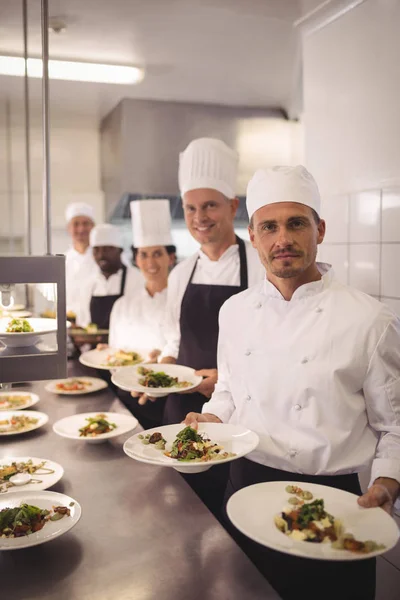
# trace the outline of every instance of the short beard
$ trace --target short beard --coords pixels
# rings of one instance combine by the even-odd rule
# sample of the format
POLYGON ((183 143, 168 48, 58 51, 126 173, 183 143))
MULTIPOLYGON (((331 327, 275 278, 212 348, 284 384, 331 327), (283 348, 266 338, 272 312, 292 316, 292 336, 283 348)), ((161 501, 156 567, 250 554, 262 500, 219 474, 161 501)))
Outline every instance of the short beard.
POLYGON ((280 270, 273 270, 271 271, 273 275, 279 278, 286 279, 292 278, 297 276, 303 271, 300 269, 284 269, 280 270))

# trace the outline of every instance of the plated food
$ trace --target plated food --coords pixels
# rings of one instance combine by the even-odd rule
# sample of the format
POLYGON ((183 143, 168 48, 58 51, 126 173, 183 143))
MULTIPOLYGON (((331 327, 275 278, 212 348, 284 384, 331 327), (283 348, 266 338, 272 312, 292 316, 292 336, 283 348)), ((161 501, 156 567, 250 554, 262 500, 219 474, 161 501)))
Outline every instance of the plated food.
POLYGON ((12 318, 9 322, 6 328, 6 333, 30 333, 35 332, 33 328, 27 320, 22 318, 12 318))
POLYGON ((90 393, 107 388, 107 384, 103 379, 88 377, 82 377, 76 378, 72 377, 72 378, 50 381, 45 387, 46 390, 53 393, 64 395, 81 395, 90 393))
POLYGON ((107 356, 104 366, 111 367, 120 367, 131 366, 142 362, 145 359, 137 352, 131 351, 117 350, 107 356))
POLYGON ((123 368, 112 375, 112 381, 116 386, 126 391, 135 391, 139 393, 147 393, 151 396, 156 397, 161 397, 171 393, 186 391, 193 389, 201 383, 202 377, 195 374, 195 370, 181 365, 167 364, 160 365, 156 363, 123 368))
POLYGON ((357 504, 358 496, 345 491, 322 485, 277 481, 255 484, 242 489, 232 495, 227 504, 227 514, 231 521, 244 535, 261 544, 275 550, 298 556, 312 559, 340 561, 361 560, 384 553, 398 542, 399 532, 396 522, 381 508, 363 508, 357 504))
POLYGON ((5 392, 0 392, 0 411, 13 410, 21 410, 32 406, 39 402, 39 396, 35 394, 29 393, 24 393, 13 391, 5 392))
POLYGON ((38 318, 16 319, 0 318, 0 341, 5 345, 11 347, 24 347, 36 345, 40 341, 43 336, 57 332, 57 319, 38 318))
POLYGON ((48 416, 44 413, 33 411, 27 411, 16 413, 8 411, 5 411, 0 414, 0 436, 21 434, 39 428, 48 422, 48 416))
POLYGON ((136 460, 154 465, 172 467, 181 472, 202 472, 219 463, 235 460, 253 451, 259 443, 259 438, 255 433, 239 425, 215 423, 200 423, 198 431, 188 427, 182 427, 182 424, 170 425, 149 430, 144 433, 134 435, 125 442, 124 450, 127 455, 136 460))
POLYGON ((0 496, 0 550, 14 550, 37 545, 52 540, 67 532, 78 522, 81 515, 81 507, 74 499, 66 495, 47 491, 21 491, 8 496, 0 496))
POLYGON ((82 364, 94 368, 107 370, 111 370, 115 368, 127 367, 144 362, 149 354, 149 350, 144 350, 138 349, 134 351, 127 351, 106 347, 108 348, 90 350, 81 354, 79 359, 82 364))
POLYGON ((35 457, 9 457, 0 459, 0 494, 12 493, 21 491, 22 485, 29 486, 29 490, 44 490, 56 484, 61 478, 64 472, 63 468, 59 464, 49 460, 35 457), (17 475, 29 475, 25 483, 21 483, 21 478, 14 484, 17 475))
POLYGON ((133 416, 119 413, 112 413, 108 412, 102 413, 91 412, 74 415, 62 419, 56 422, 53 426, 53 430, 59 435, 69 439, 78 440, 90 443, 98 443, 129 432, 136 428, 138 421, 133 416))

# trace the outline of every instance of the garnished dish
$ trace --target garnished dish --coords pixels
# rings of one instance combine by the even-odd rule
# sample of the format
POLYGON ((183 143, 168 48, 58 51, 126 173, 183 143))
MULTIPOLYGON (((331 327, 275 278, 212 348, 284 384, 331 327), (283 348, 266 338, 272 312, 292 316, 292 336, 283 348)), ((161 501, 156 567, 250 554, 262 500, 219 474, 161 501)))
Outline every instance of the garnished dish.
POLYGON ((346 550, 357 553, 366 554, 384 549, 386 547, 372 540, 362 541, 357 540, 351 533, 346 533, 343 523, 325 510, 324 499, 313 499, 313 494, 297 486, 289 485, 285 488, 290 497, 287 502, 291 505, 286 508, 279 514, 274 517, 275 526, 283 533, 294 540, 315 543, 331 543, 332 548, 339 550, 346 550))
POLYGON ((110 367, 114 367, 131 366, 139 363, 143 361, 143 357, 138 353, 133 351, 132 352, 121 350, 119 350, 114 353, 107 356, 106 362, 104 366, 110 367))
MULTIPOLYGON (((165 456, 185 462, 205 462, 213 460, 222 460, 231 457, 236 456, 234 453, 223 451, 223 446, 217 443, 211 441, 205 433, 200 433, 188 426, 176 434, 176 439, 173 441, 171 450, 164 452, 165 456)), ((165 450, 166 445, 166 441, 160 432, 155 432, 150 435, 139 436, 143 444, 154 444, 157 449, 165 450)))
MULTIPOLYGON (((0 494, 5 493, 12 489, 19 487, 18 483, 14 484, 12 480, 17 475, 29 475, 25 484, 46 484, 42 477, 53 475, 56 473, 55 469, 60 467, 55 463, 50 463, 56 468, 53 469, 46 466, 49 462, 45 460, 39 461, 36 459, 16 459, 7 464, 0 465, 0 494)), ((46 483, 51 485, 54 478, 48 478, 51 480, 46 483)))
POLYGON ((11 394, 9 395, 0 395, 0 410, 7 410, 20 409, 26 406, 31 406, 31 396, 28 394, 11 394))
POLYGON ((157 372, 153 370, 142 367, 138 367, 138 373, 143 376, 139 380, 139 384, 145 387, 156 388, 167 388, 171 387, 184 388, 189 387, 192 383, 185 381, 179 381, 177 377, 172 377, 168 375, 162 371, 157 372))
MULTIPOLYGON (((0 537, 5 538, 14 538, 27 536, 42 529, 48 521, 58 521, 66 516, 70 516, 71 512, 69 507, 61 506, 54 506, 51 511, 46 509, 42 509, 32 505, 22 503, 19 507, 5 508, 0 511, 0 537)), ((70 506, 74 506, 71 502, 70 506)))
POLYGON ((87 425, 79 429, 79 433, 80 437, 96 437, 102 434, 108 433, 114 430, 117 426, 117 425, 106 420, 106 414, 99 414, 93 417, 86 418, 87 425))
POLYGON ((31 429, 38 423, 39 419, 34 417, 28 416, 23 414, 19 415, 14 415, 10 418, 0 419, 0 433, 8 433, 29 431, 31 429))
POLYGON ((30 333, 35 332, 33 328, 26 319, 14 318, 9 321, 6 329, 6 333, 30 333))
POLYGON ((76 378, 72 378, 64 382, 60 382, 55 385, 56 391, 85 391, 89 389, 93 386, 92 382, 85 380, 76 378))

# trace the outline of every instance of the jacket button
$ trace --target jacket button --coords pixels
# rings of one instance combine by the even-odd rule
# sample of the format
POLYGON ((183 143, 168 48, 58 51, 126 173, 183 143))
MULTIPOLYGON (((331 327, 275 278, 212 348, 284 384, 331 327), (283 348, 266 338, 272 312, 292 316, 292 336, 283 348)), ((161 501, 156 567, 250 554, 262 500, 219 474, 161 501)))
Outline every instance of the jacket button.
POLYGON ((247 356, 251 355, 251 351, 247 350, 246 352, 245 350, 245 356, 247 356))
POLYGON ((301 364, 305 364, 309 362, 309 359, 306 357, 305 357, 301 360, 301 364))
POLYGON ((301 410, 301 408, 302 408, 300 404, 296 404, 295 406, 294 404, 294 409, 297 411, 301 410))
POLYGON ((297 451, 295 449, 291 449, 290 451, 289 449, 289 456, 291 457, 295 457, 297 455, 297 451))
POLYGON ((251 400, 251 396, 249 395, 248 394, 245 398, 246 401, 250 401, 251 400))
POLYGON ((256 305, 256 309, 257 307, 258 309, 262 307, 262 303, 260 302, 256 305))

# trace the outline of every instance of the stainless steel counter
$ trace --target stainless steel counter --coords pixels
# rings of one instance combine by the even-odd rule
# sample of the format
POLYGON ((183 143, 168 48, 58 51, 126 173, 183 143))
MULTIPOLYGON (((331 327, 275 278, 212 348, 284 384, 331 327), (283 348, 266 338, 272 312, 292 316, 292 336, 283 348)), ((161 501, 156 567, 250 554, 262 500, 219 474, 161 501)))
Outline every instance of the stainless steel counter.
MULTIPOLYGON (((56 460, 66 469, 63 479, 51 489, 73 496, 82 506, 82 519, 70 532, 51 542, 25 550, 0 552, 0 597, 9 600, 47 599, 62 600, 258 600, 275 600, 279 597, 179 475, 171 469, 154 467, 133 461, 123 453, 122 446, 130 434, 116 438, 111 442, 95 445, 80 443, 57 436, 52 430, 52 424, 60 418, 82 412, 108 410, 114 396, 108 389, 92 395, 78 396, 57 396, 44 391, 45 381, 18 388, 39 393, 41 400, 35 408, 50 415, 49 423, 37 431, 6 439, 0 437, 0 457, 15 455, 29 455, 56 460)), ((95 372, 71 363, 69 375, 85 374, 93 376, 95 372)))

